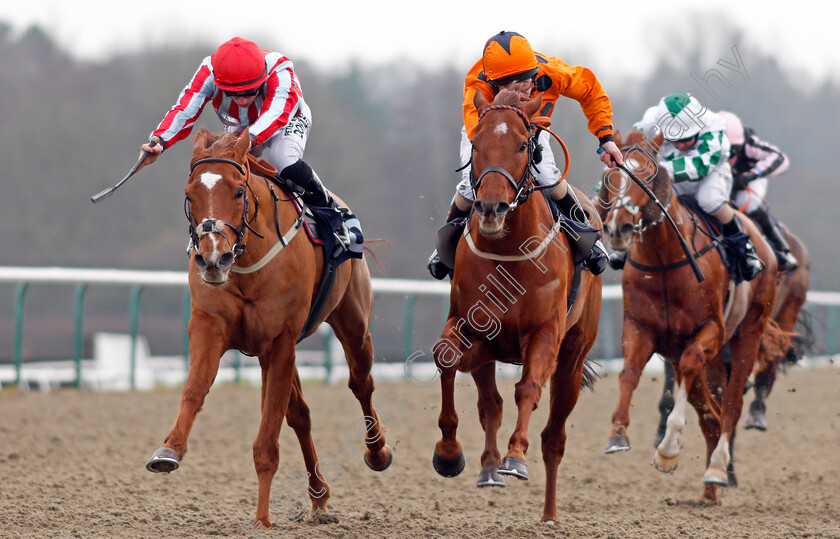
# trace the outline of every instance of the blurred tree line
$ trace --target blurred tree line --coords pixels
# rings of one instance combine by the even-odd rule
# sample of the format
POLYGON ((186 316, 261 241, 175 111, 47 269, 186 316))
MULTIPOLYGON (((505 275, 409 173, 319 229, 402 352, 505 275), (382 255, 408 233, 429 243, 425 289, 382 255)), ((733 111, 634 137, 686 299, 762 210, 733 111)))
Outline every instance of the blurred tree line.
MULTIPOLYGON (((118 182, 137 159, 139 149, 204 57, 219 44, 204 44, 178 49, 151 48, 143 53, 116 56, 102 63, 80 62, 58 48, 46 33, 35 26, 17 37, 6 23, 0 23, 0 90, 5 103, 0 132, 0 252, 4 253, 3 265, 186 270, 187 223, 183 213, 183 195, 192 147, 191 138, 176 145, 105 201, 93 206, 88 197, 118 182)), ((293 59, 315 120, 305 156, 329 187, 345 200, 361 220, 367 238, 387 239, 389 245, 375 247, 386 277, 427 278, 425 266, 436 228, 442 224, 457 182, 463 76, 469 66, 431 70, 402 61, 376 66, 355 63, 340 72, 325 72, 301 59, 293 59)), ((732 109, 763 138, 779 147, 791 157, 791 170, 770 182, 769 202, 773 212, 804 240, 812 253, 812 289, 840 289, 836 270, 840 244, 832 227, 830 199, 837 191, 831 142, 840 119, 840 89, 826 82, 806 90, 797 73, 785 73, 775 60, 743 46, 735 31, 717 43, 668 51, 648 78, 604 86, 613 103, 616 127, 625 131, 664 94, 674 91, 701 89, 691 73, 703 78, 712 67, 725 76, 728 85, 711 77, 707 82, 718 98, 705 104, 712 110, 732 109), (732 46, 736 44, 750 81, 716 60, 734 63, 732 46)), ((572 161, 571 182, 591 195, 602 168, 594 153, 597 142, 586 130, 585 118, 574 100, 563 100, 553 115, 553 128, 568 144, 572 161)), ((209 105, 198 123, 216 132, 221 126, 209 105)), ((0 330, 8 336, 11 320, 7 310, 0 330)), ((587 61, 546 50, 573 64, 587 61)), ((605 283, 619 283, 618 275, 608 269, 605 283)), ((97 301, 106 307, 114 302, 107 294, 97 301)), ((282 44, 260 43, 263 47, 283 51, 282 44)), ((54 303, 53 294, 33 302, 54 303)), ((591 66, 602 81, 612 79, 591 66)), ((0 357, 7 357, 7 346, 1 343, 0 357)), ((177 314, 180 304, 175 300, 170 309, 177 314)))

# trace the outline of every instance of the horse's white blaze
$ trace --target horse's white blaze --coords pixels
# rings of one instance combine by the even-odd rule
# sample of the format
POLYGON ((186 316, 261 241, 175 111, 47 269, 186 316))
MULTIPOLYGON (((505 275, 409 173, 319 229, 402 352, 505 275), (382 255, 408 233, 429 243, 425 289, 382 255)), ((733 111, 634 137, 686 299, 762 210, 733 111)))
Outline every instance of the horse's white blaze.
POLYGON ((213 234, 209 236, 213 245, 213 249, 210 258, 209 263, 214 266, 215 266, 217 262, 220 257, 220 239, 218 234, 213 234))
POLYGON ((494 132, 496 134, 501 135, 505 135, 508 131, 508 127, 506 123, 505 122, 501 122, 495 127, 494 132))
POLYGON ((667 426, 665 435, 658 448, 659 453, 667 457, 673 457, 679 455, 679 442, 680 434, 685 424, 685 414, 687 402, 687 391, 685 387, 685 380, 682 380, 677 388, 674 407, 667 420, 667 426))
POLYGON ((205 172, 201 174, 200 179, 201 183, 210 191, 215 185, 222 177, 221 175, 215 173, 209 172, 205 172))
POLYGON ((728 434, 723 433, 720 437, 717 445, 710 458, 709 469, 716 468, 722 470, 726 470, 730 461, 729 443, 728 434))

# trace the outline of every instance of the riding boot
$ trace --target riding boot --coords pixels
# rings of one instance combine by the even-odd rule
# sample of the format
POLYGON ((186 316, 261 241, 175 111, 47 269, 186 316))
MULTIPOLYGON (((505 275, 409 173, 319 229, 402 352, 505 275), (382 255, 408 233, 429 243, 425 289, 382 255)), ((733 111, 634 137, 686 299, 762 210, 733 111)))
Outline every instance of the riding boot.
MULTIPOLYGON (((436 279, 441 280, 449 275, 450 269, 445 265, 441 259, 437 249, 435 249, 432 253, 428 260, 427 267, 431 275, 436 279)), ((470 213, 459 208, 458 209, 454 197, 446 219, 446 223, 449 223, 459 218, 464 218, 470 213)))
POLYGON ((775 251, 778 263, 778 269, 780 272, 793 271, 798 268, 798 261, 795 256, 791 253, 789 245, 781 229, 771 218, 765 208, 759 207, 758 209, 748 214, 748 215, 761 229, 767 239, 775 251))
MULTIPOLYGON (((577 199, 571 187, 569 187, 565 196, 559 200, 555 200, 556 205, 563 215, 578 222, 591 226, 587 215, 577 199)), ((588 269, 595 275, 601 274, 606 268, 608 261, 608 256, 605 248, 599 238, 592 247, 584 262, 588 269)))
MULTIPOLYGON (((303 190, 301 197, 304 203, 310 206, 330 208, 339 213, 346 211, 339 207, 336 201, 327 190, 314 170, 304 160, 298 160, 297 162, 284 168, 279 174, 281 178, 293 184, 303 190)), ((342 219, 341 224, 334 232, 335 236, 344 251, 349 249, 350 243, 349 231, 342 219)))
POLYGON ((749 237, 745 232, 742 225, 737 217, 733 217, 733 220, 723 226, 724 242, 734 246, 739 244, 741 249, 737 249, 738 265, 741 275, 745 281, 751 281, 764 269, 764 265, 760 258, 757 256, 755 248, 749 237))

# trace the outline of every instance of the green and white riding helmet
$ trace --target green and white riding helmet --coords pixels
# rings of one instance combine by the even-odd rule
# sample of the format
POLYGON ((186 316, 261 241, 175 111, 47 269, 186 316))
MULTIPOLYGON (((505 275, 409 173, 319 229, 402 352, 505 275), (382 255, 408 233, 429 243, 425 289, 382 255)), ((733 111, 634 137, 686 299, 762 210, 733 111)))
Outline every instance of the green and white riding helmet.
POLYGON ((661 99, 659 105, 659 118, 657 125, 666 140, 673 142, 692 138, 708 126, 704 119, 707 109, 701 104, 697 98, 688 93, 679 92, 669 94, 661 99))

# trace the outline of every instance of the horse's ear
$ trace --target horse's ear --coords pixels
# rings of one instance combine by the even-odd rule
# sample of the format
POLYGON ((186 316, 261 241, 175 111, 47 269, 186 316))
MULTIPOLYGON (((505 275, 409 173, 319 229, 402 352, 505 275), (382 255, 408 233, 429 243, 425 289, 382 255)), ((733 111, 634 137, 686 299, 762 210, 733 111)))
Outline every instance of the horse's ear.
POLYGON ((204 128, 200 128, 195 136, 194 147, 194 153, 203 150, 209 146, 207 139, 208 131, 204 128))
POLYGON ((623 146, 623 141, 622 136, 620 130, 616 129, 615 129, 613 133, 613 138, 615 143, 619 148, 623 146))
POLYGON ((247 127, 240 135, 234 147, 235 154, 239 160, 244 160, 245 156, 249 150, 251 146, 251 141, 249 131, 247 127))
POLYGON ((484 97, 481 91, 476 88, 474 96, 473 103, 477 110, 480 116, 482 112, 489 104, 484 97))
POLYGON ((540 94, 535 98, 526 102, 519 107, 526 115, 529 119, 535 115, 540 108, 542 101, 542 94, 540 94))

